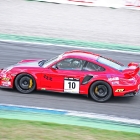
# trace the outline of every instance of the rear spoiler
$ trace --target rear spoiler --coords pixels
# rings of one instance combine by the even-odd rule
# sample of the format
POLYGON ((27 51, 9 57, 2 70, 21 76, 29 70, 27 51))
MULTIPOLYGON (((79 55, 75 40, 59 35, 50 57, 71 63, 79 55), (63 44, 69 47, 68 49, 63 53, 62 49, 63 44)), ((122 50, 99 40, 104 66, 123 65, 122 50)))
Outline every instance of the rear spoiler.
POLYGON ((128 64, 128 68, 129 67, 131 66, 140 67, 140 63, 136 63, 132 62, 128 64))
POLYGON ((128 69, 127 67, 124 71, 123 69, 123 72, 125 76, 125 77, 130 78, 131 78, 138 74, 138 73, 140 69, 140 64, 138 63, 134 63, 132 62, 128 64, 128 69))

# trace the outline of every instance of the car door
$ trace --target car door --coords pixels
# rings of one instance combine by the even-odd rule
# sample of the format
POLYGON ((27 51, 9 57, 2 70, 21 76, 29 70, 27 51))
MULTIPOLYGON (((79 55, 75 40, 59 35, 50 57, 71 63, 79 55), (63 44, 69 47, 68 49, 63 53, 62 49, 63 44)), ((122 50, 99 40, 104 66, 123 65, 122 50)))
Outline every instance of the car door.
POLYGON ((80 91, 80 83, 84 77, 84 75, 85 75, 83 71, 81 71, 86 61, 80 59, 74 58, 67 58, 53 65, 50 69, 46 71, 46 74, 44 71, 44 77, 42 83, 43 87, 47 89, 48 90, 50 90, 58 92, 64 92, 75 93, 79 93, 80 91))

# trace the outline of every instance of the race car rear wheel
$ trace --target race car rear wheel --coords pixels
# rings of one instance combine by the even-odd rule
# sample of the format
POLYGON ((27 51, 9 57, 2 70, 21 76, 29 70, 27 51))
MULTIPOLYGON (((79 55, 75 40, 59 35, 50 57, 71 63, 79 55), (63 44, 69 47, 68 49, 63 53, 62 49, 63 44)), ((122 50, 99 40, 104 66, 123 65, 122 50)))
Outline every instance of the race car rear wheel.
POLYGON ((32 78, 34 77, 28 74, 20 74, 16 77, 15 82, 15 86, 18 91, 25 94, 28 94, 34 91, 36 87, 36 83, 34 78, 32 78))
POLYGON ((97 81, 93 83, 90 87, 89 91, 90 95, 92 98, 93 99, 98 102, 105 102, 111 98, 112 94, 112 90, 111 86, 107 83, 103 81, 97 81))

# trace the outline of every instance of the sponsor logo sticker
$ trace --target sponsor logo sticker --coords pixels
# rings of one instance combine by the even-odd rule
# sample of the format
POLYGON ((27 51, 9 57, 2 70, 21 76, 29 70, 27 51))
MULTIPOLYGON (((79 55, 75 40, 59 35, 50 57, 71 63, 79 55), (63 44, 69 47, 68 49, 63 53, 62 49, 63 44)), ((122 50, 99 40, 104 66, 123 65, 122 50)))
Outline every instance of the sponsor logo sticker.
POLYGON ((4 77, 1 79, 4 81, 10 81, 10 78, 4 77))
POLYGON ((123 92, 125 90, 123 89, 118 89, 114 92, 123 92))
POLYGON ((119 77, 111 77, 113 78, 108 78, 109 81, 115 81, 119 80, 119 77))
POLYGON ((2 86, 7 86, 8 88, 11 84, 11 82, 7 81, 2 81, 2 86))

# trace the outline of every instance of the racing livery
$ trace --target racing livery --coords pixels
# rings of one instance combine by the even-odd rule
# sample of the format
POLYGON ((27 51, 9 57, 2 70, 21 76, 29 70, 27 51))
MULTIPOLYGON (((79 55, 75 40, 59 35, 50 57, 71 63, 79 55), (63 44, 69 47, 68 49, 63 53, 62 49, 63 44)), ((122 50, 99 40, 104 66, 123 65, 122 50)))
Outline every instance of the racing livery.
POLYGON ((21 93, 28 94, 36 90, 44 90, 57 92, 64 93, 83 94, 90 95, 95 101, 100 102, 104 102, 108 100, 113 96, 132 96, 136 95, 139 91, 140 87, 140 78, 138 74, 139 70, 139 63, 130 63, 126 66, 122 64, 108 58, 104 57, 100 55, 89 52, 77 50, 72 50, 59 55, 53 58, 48 60, 42 59, 29 59, 23 60, 14 65, 8 67, 0 70, 0 88, 15 88, 21 93))

